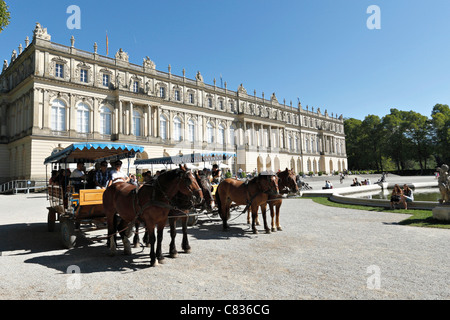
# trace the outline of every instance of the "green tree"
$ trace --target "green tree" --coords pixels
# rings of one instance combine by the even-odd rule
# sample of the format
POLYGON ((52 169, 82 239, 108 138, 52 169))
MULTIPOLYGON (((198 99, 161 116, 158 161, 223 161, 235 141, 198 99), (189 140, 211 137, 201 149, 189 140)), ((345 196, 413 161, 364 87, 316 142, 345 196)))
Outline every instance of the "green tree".
POLYGON ((405 130, 405 136, 413 146, 412 158, 418 161, 420 166, 421 171, 427 168, 427 160, 431 157, 433 148, 432 149, 431 121, 425 116, 413 111, 403 113, 404 117, 403 121, 405 130))
POLYGON ((9 24, 10 20, 10 13, 8 10, 9 8, 4 0, 0 0, 0 31, 1 33, 8 24, 9 24))
POLYGON ((448 105, 436 104, 433 108, 431 115, 432 120, 431 121, 433 134, 434 144, 434 154, 436 161, 437 165, 442 165, 444 163, 450 164, 450 109, 448 105))
POLYGON ((363 153, 361 147, 361 140, 362 132, 361 127, 362 121, 357 119, 352 118, 344 119, 344 128, 346 136, 346 149, 348 161, 348 168, 351 170, 359 169, 363 168, 364 164, 362 159, 363 153))
POLYGON ((361 147, 365 150, 364 154, 365 154, 364 158, 366 163, 366 167, 360 169, 374 169, 383 171, 382 155, 382 151, 384 139, 383 139, 386 133, 382 125, 381 120, 378 116, 374 115, 369 115, 362 121, 361 128, 361 147))
POLYGON ((389 114, 383 117, 382 122, 387 134, 386 135, 385 154, 393 160, 397 166, 397 170, 403 170, 407 168, 406 164, 408 159, 411 159, 411 142, 407 138, 405 134, 406 130, 406 124, 405 120, 406 116, 406 112, 402 111, 392 108, 389 114))

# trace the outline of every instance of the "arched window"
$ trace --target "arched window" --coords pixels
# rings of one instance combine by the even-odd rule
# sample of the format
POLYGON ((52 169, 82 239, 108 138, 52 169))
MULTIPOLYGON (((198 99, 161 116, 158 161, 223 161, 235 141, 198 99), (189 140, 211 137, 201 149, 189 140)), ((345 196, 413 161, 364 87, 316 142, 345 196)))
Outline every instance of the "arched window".
POLYGON ((133 134, 136 136, 141 136, 142 134, 142 129, 141 131, 142 125, 142 116, 139 111, 135 110, 133 110, 133 134))
POLYGON ((107 107, 103 106, 99 108, 100 114, 100 121, 99 130, 100 134, 110 135, 112 132, 111 128, 112 118, 112 114, 111 110, 107 107))
POLYGON ((165 116, 164 115, 160 115, 160 137, 163 139, 167 139, 167 120, 165 116))
POLYGON ((88 105, 84 103, 79 103, 77 106, 77 131, 80 133, 89 133, 90 113, 90 109, 88 105))
POLYGON ((218 128, 218 137, 217 142, 220 144, 224 145, 226 144, 225 137, 225 128, 221 123, 218 128))
POLYGON ((66 129, 66 108, 65 103, 61 100, 57 99, 52 102, 51 113, 51 130, 58 131, 65 131, 66 129))
POLYGON ((188 122, 188 128, 189 140, 190 142, 194 142, 195 140, 195 124, 193 120, 191 118, 188 122))
POLYGON ((179 117, 177 115, 173 120, 173 131, 174 129, 173 135, 173 139, 176 141, 181 141, 182 137, 181 132, 181 121, 179 117))
POLYGON ((213 126, 209 121, 206 126, 207 132, 207 142, 209 143, 213 143, 214 141, 214 128, 213 126))

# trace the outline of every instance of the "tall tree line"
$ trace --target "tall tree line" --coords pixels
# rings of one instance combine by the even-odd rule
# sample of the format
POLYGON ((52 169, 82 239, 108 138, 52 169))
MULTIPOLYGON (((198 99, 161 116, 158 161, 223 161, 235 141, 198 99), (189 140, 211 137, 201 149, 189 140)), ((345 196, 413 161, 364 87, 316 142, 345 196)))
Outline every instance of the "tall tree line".
POLYGON ((391 170, 432 169, 445 163, 450 165, 450 109, 448 105, 437 104, 433 107, 430 118, 413 111, 402 111, 394 108, 390 109, 390 113, 381 118, 375 115, 367 115, 364 120, 349 118, 344 121, 348 162, 348 170, 371 170, 386 171, 391 170))

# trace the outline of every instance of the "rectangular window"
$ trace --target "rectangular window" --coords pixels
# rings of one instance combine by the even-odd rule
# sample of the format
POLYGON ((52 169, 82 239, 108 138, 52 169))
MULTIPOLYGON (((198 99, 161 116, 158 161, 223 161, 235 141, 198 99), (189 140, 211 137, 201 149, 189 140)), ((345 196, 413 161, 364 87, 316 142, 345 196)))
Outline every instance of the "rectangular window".
POLYGON ((208 98, 208 107, 212 108, 212 98, 208 98))
POLYGON ((194 142, 195 136, 195 126, 193 122, 190 122, 189 125, 188 130, 189 128, 189 140, 190 142, 194 142))
POLYGON ((194 96, 191 92, 189 95, 189 103, 193 104, 194 102, 194 96))
POLYGON ((160 87, 160 98, 163 98, 164 100, 165 96, 165 88, 164 87, 160 87))
POLYGON ((180 101, 181 99, 180 98, 180 94, 179 90, 176 90, 175 93, 175 99, 176 101, 180 101))
POLYGON ((107 74, 103 74, 103 86, 108 87, 109 87, 110 79, 109 75, 107 74))
POLYGON ((84 69, 81 69, 80 72, 80 82, 87 83, 88 81, 88 71, 84 69))
POLYGON ((64 66, 63 64, 59 64, 57 63, 55 67, 55 76, 60 78, 64 78, 64 66))
POLYGON ((138 93, 139 91, 139 83, 138 81, 134 81, 133 84, 133 92, 138 93))

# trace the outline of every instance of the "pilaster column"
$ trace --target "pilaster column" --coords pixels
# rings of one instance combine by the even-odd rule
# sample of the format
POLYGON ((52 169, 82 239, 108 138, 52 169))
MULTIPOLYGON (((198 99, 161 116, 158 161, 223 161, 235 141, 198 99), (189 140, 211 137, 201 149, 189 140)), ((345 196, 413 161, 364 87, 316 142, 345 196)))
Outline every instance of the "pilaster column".
POLYGON ((134 134, 133 115, 134 117, 134 106, 132 102, 130 102, 129 105, 129 110, 128 117, 129 115, 128 121, 129 125, 128 130, 128 134, 130 135, 134 134))

